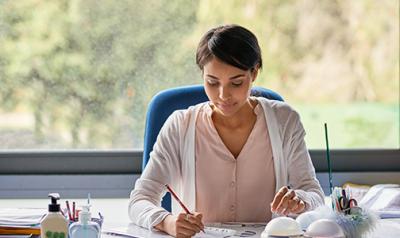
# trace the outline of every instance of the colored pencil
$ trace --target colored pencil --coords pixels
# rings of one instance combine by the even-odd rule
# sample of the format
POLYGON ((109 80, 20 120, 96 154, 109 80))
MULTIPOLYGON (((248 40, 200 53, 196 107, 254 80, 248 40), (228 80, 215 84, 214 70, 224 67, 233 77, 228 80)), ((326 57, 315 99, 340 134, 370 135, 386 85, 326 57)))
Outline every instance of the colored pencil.
POLYGON ((75 204, 76 205, 74 201, 72 204, 72 211, 73 221, 76 221, 77 216, 76 218, 75 204))
MULTIPOLYGON (((185 211, 188 214, 193 215, 183 203, 172 189, 168 184, 165 184, 165 186, 167 189, 171 194, 177 201, 180 205, 185 211)), ((202 229, 202 232, 205 233, 204 229, 202 229)))
MULTIPOLYGON (((329 143, 328 138, 328 134, 327 123, 324 123, 325 134, 326 148, 326 154, 328 166, 328 173, 329 179, 330 193, 332 196, 333 191, 332 174, 331 164, 330 157, 329 143)), ((334 209, 334 203, 332 200, 332 209, 334 209)))
POLYGON ((189 214, 193 215, 188 209, 182 202, 175 193, 172 189, 168 184, 165 184, 165 186, 167 189, 175 199, 185 211, 188 215, 189 214))
POLYGON ((72 220, 71 210, 69 204, 69 203, 67 200, 66 203, 68 214, 69 220, 72 221, 73 219, 72 220))

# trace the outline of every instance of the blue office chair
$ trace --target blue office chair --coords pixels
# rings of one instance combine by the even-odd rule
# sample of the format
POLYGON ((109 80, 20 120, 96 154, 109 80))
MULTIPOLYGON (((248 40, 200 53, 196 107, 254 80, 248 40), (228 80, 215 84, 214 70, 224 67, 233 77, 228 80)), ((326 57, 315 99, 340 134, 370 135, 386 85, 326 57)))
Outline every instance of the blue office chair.
MULTIPOLYGON (((189 108, 187 107, 203 102, 208 101, 203 85, 195 85, 191 86, 187 86, 169 89, 160 92, 153 97, 149 104, 146 119, 144 138, 144 146, 142 166, 143 171, 149 159, 149 155, 152 150, 157 137, 160 130, 167 118, 176 110, 189 108)), ((274 100, 283 101, 282 97, 274 91, 260 87, 253 87, 251 95, 256 96, 260 96, 274 100)), ((162 205, 166 210, 171 211, 171 199, 169 193, 164 196, 162 201, 162 205)))

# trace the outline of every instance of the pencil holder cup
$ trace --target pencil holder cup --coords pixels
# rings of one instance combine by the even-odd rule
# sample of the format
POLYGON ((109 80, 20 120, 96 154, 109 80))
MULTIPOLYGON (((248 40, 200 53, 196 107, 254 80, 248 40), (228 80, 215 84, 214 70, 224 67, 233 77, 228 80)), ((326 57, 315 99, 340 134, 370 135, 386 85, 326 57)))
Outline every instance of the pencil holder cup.
POLYGON ((101 230, 104 218, 102 217, 98 218, 91 218, 91 221, 97 223, 99 226, 101 230))

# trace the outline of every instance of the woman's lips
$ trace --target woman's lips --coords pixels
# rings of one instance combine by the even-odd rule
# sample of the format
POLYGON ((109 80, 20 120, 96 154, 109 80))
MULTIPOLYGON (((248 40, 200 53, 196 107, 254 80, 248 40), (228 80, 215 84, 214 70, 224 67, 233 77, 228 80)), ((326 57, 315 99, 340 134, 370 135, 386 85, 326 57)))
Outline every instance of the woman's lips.
POLYGON ((220 104, 217 104, 220 109, 224 111, 230 110, 235 104, 236 103, 224 104, 218 103, 220 104))

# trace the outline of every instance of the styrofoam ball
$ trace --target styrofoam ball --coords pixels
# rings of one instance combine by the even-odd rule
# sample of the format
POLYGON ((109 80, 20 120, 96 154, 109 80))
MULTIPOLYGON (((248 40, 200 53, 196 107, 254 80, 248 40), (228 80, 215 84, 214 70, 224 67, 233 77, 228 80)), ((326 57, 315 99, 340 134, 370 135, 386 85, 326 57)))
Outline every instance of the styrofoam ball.
POLYGON ((261 236, 261 237, 265 238, 271 236, 298 236, 302 234, 303 233, 298 223, 293 218, 285 217, 278 217, 276 218, 271 220, 267 225, 261 236))
POLYGON ((318 237, 323 238, 327 237, 334 238, 345 238, 344 232, 341 228, 335 221, 327 219, 320 219, 316 221, 315 221, 311 224, 309 226, 304 234, 304 237, 318 237))
POLYGON ((320 218, 320 215, 315 211, 309 211, 301 214, 296 218, 296 220, 299 224, 302 230, 305 231, 311 223, 312 223, 320 218))

